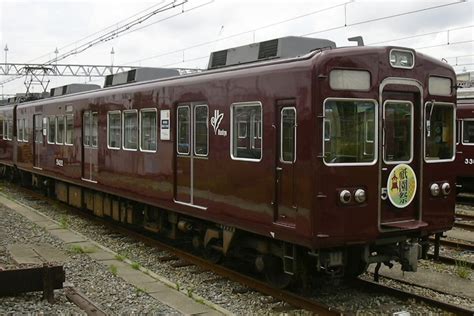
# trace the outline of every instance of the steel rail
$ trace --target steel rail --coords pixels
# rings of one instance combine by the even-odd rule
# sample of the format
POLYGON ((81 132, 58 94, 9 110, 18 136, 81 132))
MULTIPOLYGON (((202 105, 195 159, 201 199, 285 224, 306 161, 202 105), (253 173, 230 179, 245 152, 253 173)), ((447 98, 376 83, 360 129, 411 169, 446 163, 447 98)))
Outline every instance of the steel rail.
POLYGON ((83 293, 79 292, 76 288, 72 287, 64 287, 65 294, 68 299, 82 310, 89 316, 105 316, 107 315, 97 304, 93 302, 87 297, 83 293))
MULTIPOLYGON (((425 296, 387 286, 382 284, 367 280, 357 279, 354 283, 364 288, 368 288, 372 289, 377 292, 381 292, 398 297, 402 299, 413 299, 424 302, 442 309, 453 313, 456 315, 468 315, 472 316, 474 314, 474 310, 470 309, 438 300, 425 296)), ((410 284, 413 285, 417 284, 410 284)))
POLYGON ((459 222, 455 222, 454 225, 454 227, 461 228, 465 230, 472 231, 474 232, 474 224, 459 222))

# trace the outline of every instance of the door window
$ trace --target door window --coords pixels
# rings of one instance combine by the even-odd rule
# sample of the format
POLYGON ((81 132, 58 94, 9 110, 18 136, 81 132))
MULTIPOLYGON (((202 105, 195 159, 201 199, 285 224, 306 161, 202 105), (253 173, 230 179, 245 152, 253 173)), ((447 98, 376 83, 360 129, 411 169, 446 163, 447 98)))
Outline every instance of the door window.
POLYGON ((182 154, 186 155, 190 153, 190 115, 189 106, 179 106, 177 109, 177 150, 178 154, 182 154))
POLYGON ((208 156, 208 139, 209 135, 208 116, 208 105, 196 105, 194 108, 194 152, 196 156, 208 156))
POLYGON ((98 144, 98 112, 85 111, 83 115, 83 128, 84 142, 83 142, 85 147, 96 148, 97 148, 98 144))
POLYGON ((295 108, 291 107, 281 109, 281 122, 280 145, 280 159, 282 162, 293 163, 296 159, 296 112, 295 108))
POLYGON ((386 101, 384 108, 384 138, 385 142, 384 151, 384 161, 387 163, 397 163, 404 162, 409 163, 413 157, 413 124, 414 120, 413 115, 413 105, 411 102, 401 101, 386 101))
POLYGON ((34 121, 35 128, 35 132, 34 130, 35 136, 35 143, 42 144, 43 142, 43 133, 42 118, 40 115, 36 115, 34 116, 35 122, 34 121))
POLYGON ((474 121, 470 120, 463 120, 462 123, 462 140, 463 144, 474 144, 474 121))

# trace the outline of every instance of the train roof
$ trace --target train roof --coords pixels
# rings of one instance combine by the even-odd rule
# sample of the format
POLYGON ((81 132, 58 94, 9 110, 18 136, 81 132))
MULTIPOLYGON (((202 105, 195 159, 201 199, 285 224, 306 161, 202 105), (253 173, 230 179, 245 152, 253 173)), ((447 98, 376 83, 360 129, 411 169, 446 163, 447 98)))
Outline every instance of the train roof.
POLYGON ((308 53, 292 57, 278 59, 272 58, 255 62, 238 64, 226 67, 211 69, 200 72, 149 80, 124 84, 116 86, 112 86, 90 91, 86 91, 59 96, 20 103, 20 107, 39 104, 54 101, 70 101, 74 100, 78 97, 85 96, 88 98, 94 98, 108 95, 107 92, 118 91, 125 93, 133 93, 135 88, 139 86, 146 86, 164 82, 172 82, 178 80, 184 80, 192 78, 201 77, 212 75, 237 72, 241 70, 245 70, 270 66, 285 65, 289 64, 290 66, 294 63, 306 61, 318 55, 322 56, 328 54, 341 53, 348 54, 356 52, 361 53, 378 52, 376 51, 391 49, 400 49, 413 51, 418 58, 422 58, 430 61, 430 62, 450 68, 454 75, 454 70, 450 65, 426 55, 405 47, 387 46, 349 46, 337 48, 329 47, 324 47, 313 50, 308 53))

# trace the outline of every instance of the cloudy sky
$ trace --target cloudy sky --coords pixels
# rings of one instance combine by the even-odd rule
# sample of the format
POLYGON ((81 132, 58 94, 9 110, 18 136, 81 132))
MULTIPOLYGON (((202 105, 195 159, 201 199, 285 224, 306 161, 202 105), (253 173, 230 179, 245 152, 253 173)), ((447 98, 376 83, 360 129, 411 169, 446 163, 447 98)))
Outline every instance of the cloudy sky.
MULTIPOLYGON (((317 37, 331 39, 339 46, 355 45, 347 41, 348 37, 361 35, 367 45, 394 45, 411 47, 440 59, 445 58, 454 66, 457 72, 474 70, 474 0, 460 1, 455 0, 447 1, 415 0, 407 1, 381 1, 320 0, 316 1, 291 0, 175 0, 176 4, 183 4, 156 14, 145 21, 114 38, 58 62, 74 64, 123 65, 202 68, 207 66, 209 52, 289 35, 317 37), (110 54, 113 47, 114 55, 110 54)), ((56 47, 61 56, 98 37, 114 30, 120 30, 123 25, 150 12, 166 7, 173 0, 140 1, 106 0, 34 0, 0 0, 0 64, 5 62, 4 46, 8 45, 8 63, 43 63, 54 58, 56 47)), ((24 77, 2 85, 5 94, 25 91, 24 77)), ((89 82, 89 78, 64 78, 50 77, 50 88, 72 82, 89 82)), ((103 84, 103 79, 92 78, 92 83, 103 84)), ((9 77, 0 76, 0 83, 9 77)))

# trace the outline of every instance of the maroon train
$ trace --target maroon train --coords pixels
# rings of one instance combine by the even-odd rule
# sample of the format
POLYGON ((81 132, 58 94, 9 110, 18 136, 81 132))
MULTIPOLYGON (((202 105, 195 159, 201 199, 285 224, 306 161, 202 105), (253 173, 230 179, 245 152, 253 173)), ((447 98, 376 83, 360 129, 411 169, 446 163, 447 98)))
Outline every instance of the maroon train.
POLYGON ((456 160, 458 177, 457 178, 457 192, 474 192, 474 88, 462 88, 458 90, 457 111, 457 140, 456 138, 457 150, 456 160))
POLYGON ((212 53, 209 71, 130 84, 0 107, 0 113, 4 128, 0 148, 2 172, 27 184, 48 190, 62 201, 126 223, 137 225, 172 238, 188 238, 212 260, 219 260, 223 255, 240 257, 251 262, 276 285, 285 285, 298 278, 305 279, 319 271, 334 276, 361 274, 369 263, 400 261, 403 270, 415 272, 421 246, 428 235, 448 230, 453 226, 455 195, 450 189, 454 184, 456 75, 449 65, 407 48, 375 47, 318 48, 296 57, 277 58, 284 42, 276 40, 249 46, 260 50, 255 63, 243 56, 241 65, 231 65, 233 49, 212 53))

